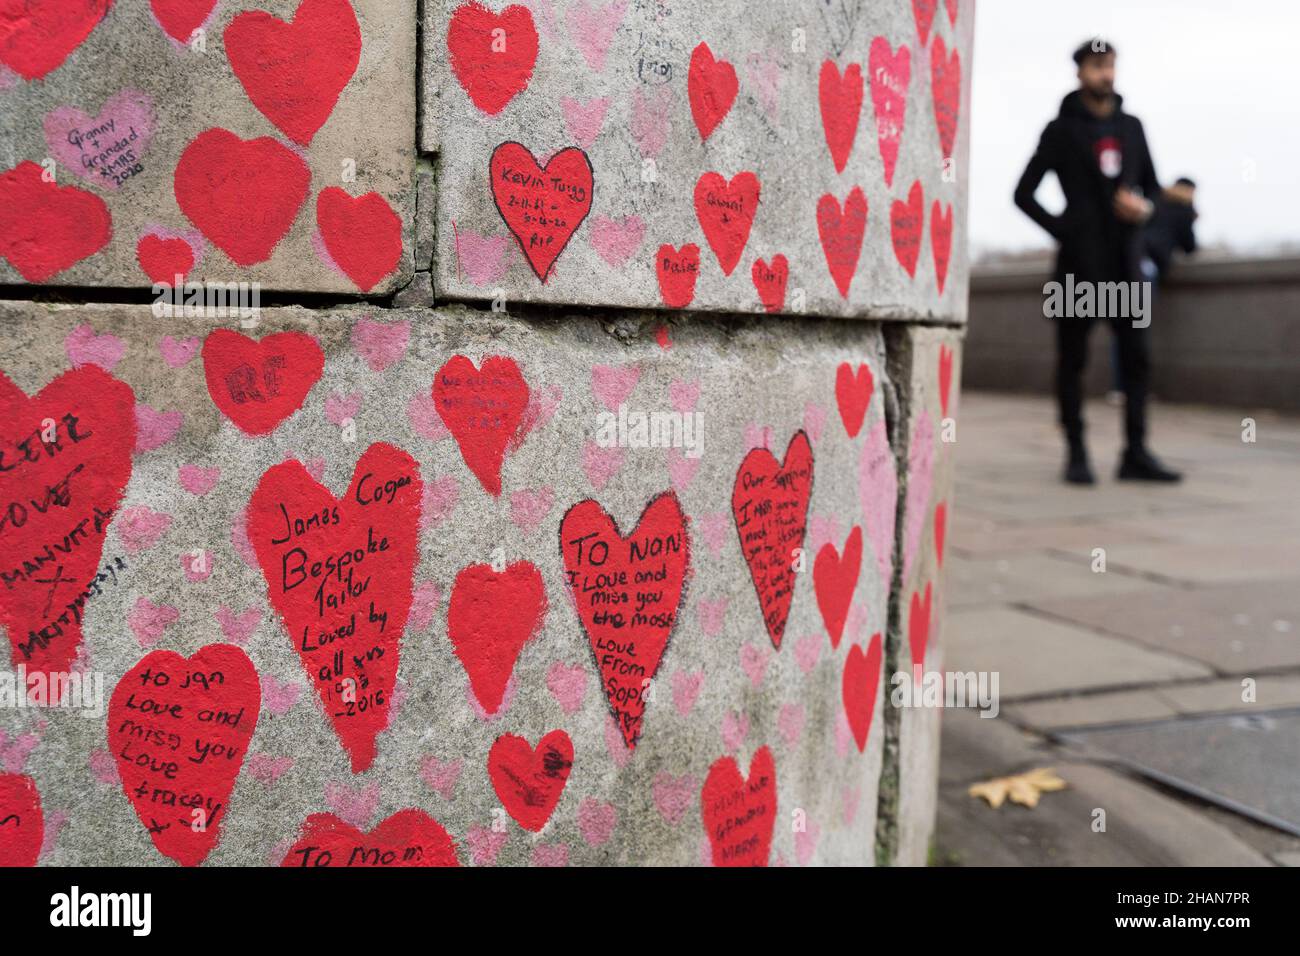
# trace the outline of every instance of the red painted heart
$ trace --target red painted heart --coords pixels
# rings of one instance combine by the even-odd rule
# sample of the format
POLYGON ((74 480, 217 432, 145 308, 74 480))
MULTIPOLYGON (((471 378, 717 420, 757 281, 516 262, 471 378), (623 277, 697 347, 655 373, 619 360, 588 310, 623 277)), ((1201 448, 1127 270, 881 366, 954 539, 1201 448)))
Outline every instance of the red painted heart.
POLYGON ((673 309, 684 309, 693 301, 700 262, 700 250, 696 244, 684 244, 679 251, 669 244, 663 244, 656 254, 656 273, 662 298, 666 306, 673 309))
POLYGON ((298 841, 289 849, 281 865, 285 867, 459 867, 454 841, 445 829, 423 810, 405 809, 392 815, 366 834, 330 813, 312 814, 304 821, 298 841))
POLYGON ((946 503, 941 503, 936 506, 934 517, 934 539, 937 565, 942 568, 946 530, 946 503))
POLYGON ((813 455, 806 433, 800 430, 790 440, 783 465, 765 448, 753 448, 741 463, 733 486, 732 509, 742 551, 753 581, 764 622, 773 645, 779 650, 794 594, 796 553, 802 548, 813 481, 813 455))
POLYGON ((925 46, 928 42, 929 35, 938 6, 938 0, 911 0, 916 24, 921 45, 925 46))
POLYGON ((719 758, 711 767, 701 792, 701 808, 703 823, 711 846, 713 866, 767 866, 769 859, 777 809, 777 785, 774 761, 770 749, 764 745, 754 753, 750 763, 748 779, 742 777, 736 761, 730 756, 719 758))
POLYGON ((143 657, 116 685, 109 704, 107 739, 126 795, 159 852, 186 867, 201 864, 218 843, 229 799, 258 722, 261 699, 260 676, 244 651, 230 644, 207 645, 188 659, 170 651, 157 650, 143 657))
POLYGON ((43 180, 42 167, 32 162, 25 162, 0 175, 0 257, 7 259, 27 282, 41 283, 107 246, 112 236, 111 216, 103 200, 88 191, 43 180))
POLYGON ((385 443, 372 444, 357 462, 351 484, 341 500, 313 479, 302 464, 294 459, 272 467, 261 477, 248 506, 247 532, 266 580, 270 599, 342 745, 350 755, 353 773, 362 773, 374 762, 377 735, 386 729, 399 665, 400 647, 413 597, 412 580, 418 556, 418 526, 423 487, 417 463, 406 452, 385 443))
POLYGON ((39 858, 44 836, 44 823, 39 792, 33 780, 29 777, 16 774, 0 774, 0 868, 35 866, 39 858))
POLYGON ((506 812, 527 831, 538 832, 545 826, 559 801, 570 774, 574 757, 572 742, 564 730, 554 730, 544 736, 534 749, 524 738, 510 734, 498 737, 489 751, 488 770, 493 787, 506 812))
POLYGON ((931 611, 932 585, 927 582, 923 600, 920 592, 913 592, 910 604, 908 624, 908 638, 913 670, 918 683, 924 667, 931 623, 931 611))
POLYGON ((860 571, 863 546, 862 529, 855 525, 849 533, 842 556, 831 542, 826 543, 819 551, 814 564, 814 583, 818 605, 833 648, 838 648, 852 602, 860 571))
POLYGON ((952 234, 953 230, 953 208, 950 203, 945 212, 939 200, 935 200, 932 205, 931 214, 931 244, 935 265, 937 286, 939 294, 943 293, 950 260, 952 234))
POLYGON ((824 134, 837 173, 842 173, 847 165, 857 133, 863 100, 864 90, 860 64, 849 63, 842 75, 834 61, 827 59, 822 65, 819 78, 819 101, 824 134))
POLYGON ((150 4, 155 17, 164 32, 180 43, 188 43, 194 31, 206 22, 216 4, 216 0, 150 0, 150 4))
POLYGON ((910 277, 914 278, 919 258, 924 221, 924 199, 922 186, 919 181, 915 181, 910 189, 907 203, 896 200, 891 205, 891 237, 895 256, 910 277))
POLYGON ((179 286, 194 265, 193 249, 188 242, 180 238, 166 238, 153 234, 147 234, 138 241, 136 250, 137 260, 142 270, 152 283, 160 285, 179 286))
POLYGON ((846 198, 842 209, 838 200, 831 194, 824 194, 818 202, 817 213, 818 234, 830 273, 841 296, 847 298, 860 255, 868 218, 868 203, 861 189, 855 186, 846 198))
POLYGON ((959 13, 959 0, 944 0, 950 22, 955 28, 959 13))
POLYGON ((846 657, 842 680, 842 698, 848 723, 859 752, 864 752, 867 743, 879 688, 882 659, 882 640, 880 634, 874 634, 865 653, 859 645, 851 646, 846 657))
POLYGON ((570 508, 560 524, 560 545, 567 583, 572 590, 578 615, 582 621, 612 714, 628 748, 633 750, 642 732, 647 690, 655 678, 678 617, 684 584, 690 565, 690 543, 684 515, 675 493, 669 490, 653 499, 643 511, 634 529, 625 536, 598 502, 587 499, 570 508))
POLYGON ((716 172, 707 172, 698 179, 694 192, 694 205, 701 228, 725 275, 730 275, 740 260, 748 240, 760 198, 760 182, 752 172, 744 171, 735 175, 729 182, 716 172))
POLYGON ((493 197, 498 210, 540 281, 546 282, 556 261, 591 210, 595 173, 587 154, 575 147, 563 148, 542 167, 525 147, 515 142, 504 142, 493 151, 489 166, 493 197))
POLYGON ((959 119, 961 90, 961 63, 958 51, 953 49, 950 56, 941 37, 935 36, 931 53, 931 87, 936 120, 942 152, 945 158, 951 159, 954 149, 959 119))
POLYGON ((539 40, 531 12, 522 5, 511 5, 497 15, 476 1, 461 5, 452 15, 447 33, 447 45, 452 71, 476 107, 488 115, 498 115, 514 97, 525 89, 530 81, 538 53, 539 40))
POLYGON ((174 174, 174 194, 181 211, 203 234, 238 265, 249 266, 269 259, 280 241, 287 234, 308 194, 311 174, 304 160, 277 140, 267 137, 246 141, 224 129, 208 129, 193 140, 182 153, 174 174))
POLYGON ((300 408, 323 371, 324 355, 314 338, 301 332, 280 332, 256 341, 230 329, 218 329, 207 335, 202 353, 206 383, 211 398, 220 411, 245 433, 251 435, 266 435, 300 408))
POLYGON ((944 417, 948 416, 949 401, 951 390, 953 367, 953 350, 946 346, 941 346, 939 357, 939 385, 941 412, 944 417))
POLYGON ((135 397, 131 388, 93 364, 61 374, 31 399, 0 371, 0 553, 0 620, 10 637, 13 665, 25 664, 29 672, 67 673, 81 644, 83 611, 99 572, 106 532, 118 508, 131 474, 136 432, 135 397))
POLYGON ((321 237, 330 256, 343 272, 364 292, 368 292, 398 268, 402 254, 402 221, 383 197, 374 191, 355 198, 339 187, 328 187, 318 194, 316 212, 321 237))
POLYGON ((688 70, 688 95, 692 116, 703 141, 707 140, 728 114, 735 100, 738 90, 738 81, 734 67, 726 60, 716 60, 707 43, 702 42, 693 49, 688 70))
POLYGON ((910 51, 906 45, 901 45, 895 54, 886 38, 879 36, 872 40, 869 56, 869 68, 872 99, 876 118, 878 146, 882 160, 886 185, 891 187, 905 125, 907 96, 910 79, 910 51))
POLYGON ((844 361, 837 369, 835 392, 839 412, 849 438, 855 438, 862 427, 874 389, 874 381, 870 368, 865 363, 859 364, 855 373, 850 363, 844 361))
POLYGON ((62 64, 67 58, 89 35, 104 17, 113 0, 0 0, 0 62, 27 80, 44 77, 62 64))
POLYGON ((470 680, 470 686, 484 711, 491 715, 498 712, 516 661, 524 645, 539 633, 547 610, 546 590, 541 574, 534 564, 520 560, 499 573, 486 563, 464 567, 455 578, 447 614, 448 637, 470 680))
POLYGON ((231 67, 255 107, 290 139, 304 146, 309 145, 317 131, 325 124, 358 65, 362 47, 361 31, 350 0, 302 0, 291 21, 287 23, 261 10, 237 14, 224 31, 224 44, 231 67))
POLYGON ((780 313, 784 306, 789 274, 788 261, 784 255, 778 253, 772 259, 770 265, 761 258, 756 259, 751 271, 751 277, 760 300, 767 312, 771 314, 780 313))
POLYGON ((490 495, 499 496, 501 492, 501 469, 507 447, 518 431, 529 401, 530 389, 514 360, 508 357, 492 356, 485 358, 479 370, 464 356, 456 355, 436 373, 432 388, 432 395, 436 410, 457 442, 466 465, 490 495))

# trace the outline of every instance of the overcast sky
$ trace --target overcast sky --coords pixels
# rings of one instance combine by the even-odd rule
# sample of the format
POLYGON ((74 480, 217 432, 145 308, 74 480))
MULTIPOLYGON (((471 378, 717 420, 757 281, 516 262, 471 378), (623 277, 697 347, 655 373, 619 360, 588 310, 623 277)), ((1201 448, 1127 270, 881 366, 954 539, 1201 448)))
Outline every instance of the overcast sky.
MULTIPOLYGON (((1051 241, 1012 204, 1012 192, 1046 122, 1057 114, 1062 97, 1077 85, 1070 53, 1083 39, 1100 34, 1113 42, 1118 50, 1117 89, 1125 98, 1125 108, 1142 119, 1162 184, 1187 174, 1198 182, 1199 235, 1203 243, 1225 241, 1246 252, 1300 239, 1300 0, 980 0, 977 6, 973 85, 971 240, 973 252, 1046 246, 1051 241)), ((1040 187, 1039 198, 1054 211, 1064 205, 1058 188, 1051 178, 1040 187)))

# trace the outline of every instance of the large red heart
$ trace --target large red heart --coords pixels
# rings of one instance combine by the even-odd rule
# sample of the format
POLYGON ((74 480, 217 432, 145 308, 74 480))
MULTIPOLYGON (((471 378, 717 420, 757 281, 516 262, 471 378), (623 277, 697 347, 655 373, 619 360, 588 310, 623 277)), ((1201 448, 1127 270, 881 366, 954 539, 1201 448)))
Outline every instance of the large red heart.
POLYGON ((802 547, 813 480, 813 455, 806 433, 800 429, 790 440, 783 465, 765 448, 753 448, 742 461, 733 486, 732 508, 741 548, 757 594, 763 619, 772 642, 779 651, 794 594, 796 554, 802 547))
POLYGON ((662 245, 656 255, 656 272, 662 298, 666 306, 673 309, 685 309, 694 298, 696 281, 699 273, 700 252, 698 246, 687 243, 678 250, 669 244, 662 245))
POLYGON ((938 0, 912 0, 913 13, 922 47, 927 44, 929 35, 938 6, 938 0))
POLYGON ((908 88, 910 81, 910 51, 906 45, 901 45, 895 54, 886 38, 879 36, 872 41, 868 60, 873 105, 876 118, 878 145, 883 164, 886 185, 891 187, 904 129, 908 88))
POLYGON ((492 355, 484 359, 480 370, 465 356, 456 355, 439 369, 432 386, 432 395, 436 410, 457 442, 465 463, 490 495, 499 496, 501 492, 501 469, 507 447, 519 428, 528 405, 530 389, 513 358, 492 355))
POLYGON ((702 42, 693 49, 688 69, 688 95, 692 116, 703 140, 707 140, 730 111, 738 91, 738 81, 734 67, 726 60, 716 60, 707 43, 702 42))
POLYGON ((237 14, 224 31, 224 44, 232 69, 255 107, 292 140, 306 147, 328 119, 340 95, 356 71, 362 47, 361 31, 350 0, 302 0, 289 24, 261 10, 237 14))
POLYGON ((94 29, 110 8, 112 0, 0 0, 0 62, 28 80, 41 78, 60 66, 94 29))
POLYGON ((489 564, 472 564, 459 571, 453 586, 447 614, 448 637, 469 678, 471 688, 485 712, 491 715, 499 710, 516 661, 524 645, 539 633, 547 608, 546 590, 540 571, 531 563, 519 560, 498 574, 489 564))
POLYGON ((939 384, 941 411, 944 417, 948 416, 949 401, 951 389, 953 366, 953 350, 946 346, 941 346, 939 358, 939 384))
POLYGON ((914 278, 919 258, 924 221, 924 199, 922 186, 918 180, 913 183, 906 203, 896 200, 891 204, 891 238, 896 258, 910 276, 914 278))
POLYGON ((462 4, 452 15, 447 34, 447 44, 452 70, 475 106, 488 115, 498 115, 513 98, 528 86, 537 57, 539 41, 531 12, 524 6, 512 5, 497 15, 478 2, 462 4))
POLYGON ((730 756, 719 758, 711 767, 701 792, 701 809, 704 826, 711 846, 713 866, 767 866, 769 858, 777 808, 777 783, 773 757, 769 748, 763 745, 751 758, 748 779, 742 777, 737 762, 730 756))
POLYGON ((207 387, 213 402, 241 431, 251 435, 266 435, 302 406, 310 391, 323 372, 324 354, 314 338, 302 332, 279 332, 257 341, 230 329, 218 329, 207 335, 202 352, 207 387))
POLYGON ((14 665, 25 664, 29 672, 65 673, 77 655, 81 640, 83 611, 97 578, 106 534, 131 475, 136 432, 135 397, 131 388, 96 365, 86 365, 60 375, 31 399, 0 371, 0 555, 0 620, 9 634, 14 665), (44 429, 46 421, 55 423, 52 435, 44 429))
POLYGON ((694 203, 698 221, 725 275, 730 275, 740 260, 749 237, 760 198, 760 182, 752 172, 744 171, 735 175, 729 182, 716 172, 707 172, 698 179, 694 192, 694 203))
POLYGON ((567 581, 589 641, 611 712, 629 749, 634 749, 642 731, 647 689, 655 678, 678 616, 684 584, 690 564, 690 545, 685 518, 675 492, 669 491, 655 497, 643 511, 634 529, 625 536, 598 502, 588 499, 571 507, 560 524, 560 545, 567 581))
POLYGON ((818 233, 830 273, 842 297, 847 299, 859 258, 867 225, 868 203, 861 189, 855 186, 846 198, 842 209, 838 200, 831 194, 824 194, 818 202, 817 211, 818 233))
POLYGON ((828 59, 822 63, 819 80, 819 101, 824 134, 837 173, 842 173, 847 165, 857 133, 864 92, 861 68, 857 62, 849 64, 842 75, 834 61, 828 59))
POLYGON ((943 562, 946 528, 946 503, 942 502, 936 506, 934 517, 934 539, 937 565, 941 567, 943 562))
POLYGON ((842 679, 842 698, 848 723, 859 752, 865 749, 874 713, 875 703, 879 687, 882 658, 882 642, 880 633, 871 638, 868 650, 864 653, 861 647, 855 644, 850 647, 845 662, 842 679))
POLYGON ((814 565, 814 583, 818 605, 833 648, 837 648, 841 639, 859 576, 863 546, 862 529, 855 525, 849 533, 842 556, 831 542, 826 543, 817 554, 814 565))
POLYGON ((311 814, 303 823, 299 839, 287 852, 281 867, 459 867, 454 842, 445 829, 423 810, 406 809, 393 814, 366 834, 330 813, 311 814))
POLYGON ((387 444, 375 443, 358 460, 350 486, 341 500, 312 478, 300 461, 286 461, 269 469, 260 479, 248 506, 247 532, 266 580, 272 607, 276 610, 342 744, 350 756, 353 773, 361 773, 374 762, 377 735, 387 727, 399 663, 400 646, 412 601, 412 579, 418 556, 418 526, 423 487, 417 463, 406 452, 387 444))
POLYGON ((0 868, 36 866, 44 838, 44 824, 39 791, 31 777, 16 774, 0 774, 0 868))
POLYGON ((935 35, 931 53, 931 81, 933 102, 942 152, 945 158, 952 158, 959 120, 961 87, 961 64, 958 50, 953 48, 950 57, 942 37, 935 35))
POLYGON ((384 278, 396 270, 402 256, 402 221, 386 200, 377 192, 371 192, 359 197, 353 197, 339 187, 327 187, 318 195, 316 213, 321 237, 330 256, 343 272, 364 292, 369 292, 384 278))
POLYGON ((545 826, 559 800, 570 774, 574 757, 572 742, 564 730, 555 730, 543 736, 535 749, 523 737, 507 734, 497 738, 489 751, 488 770, 493 787, 505 810, 526 830, 538 832, 545 826))
POLYGON ((587 154, 575 147, 566 147, 551 157, 543 169, 530 152, 518 142, 504 142, 495 149, 490 160, 490 177, 495 205, 538 277, 545 284, 556 261, 592 208, 594 172, 587 154))
POLYGON ((155 17, 164 32, 179 42, 188 43, 194 31, 205 23, 216 4, 216 0, 150 0, 150 4, 155 17))
POLYGON ((935 265, 938 293, 942 295, 946 280, 950 259, 953 224, 953 208, 950 203, 945 212, 940 202, 936 199, 931 206, 931 244, 935 265))
POLYGON ((102 249, 112 238, 112 222, 108 208, 100 197, 79 188, 44 181, 41 166, 27 161, 0 175, 0 256, 9 261, 28 283, 42 282, 102 249))
POLYGON ((280 240, 287 234, 309 192, 311 174, 304 160, 277 140, 267 137, 246 141, 225 129, 209 129, 200 134, 184 150, 174 172, 174 194, 181 211, 204 235, 240 266, 249 266, 269 259, 280 240))
POLYGON ((761 258, 755 260, 751 273, 751 277, 761 302, 768 313, 773 314, 779 313, 784 306, 789 274, 788 261, 783 254, 778 253, 772 259, 770 265, 761 258))
POLYGON ((918 683, 923 672, 931 622, 932 583, 927 583, 923 599, 919 592, 913 592, 910 604, 908 626, 908 638, 913 670, 918 683))
POLYGON ((228 801, 258 722, 261 700, 260 676, 243 650, 227 644, 206 645, 188 659, 172 651, 156 650, 142 658, 116 685, 109 704, 107 735, 124 791, 159 852, 186 867, 200 864, 217 845, 228 801))
POLYGON ((864 421, 874 389, 874 381, 869 365, 860 363, 855 373, 850 363, 844 362, 837 368, 835 392, 839 412, 849 438, 856 438, 864 421))
POLYGON ((164 238, 155 234, 148 234, 141 237, 137 244, 137 260, 142 270, 153 284, 171 286, 179 286, 194 265, 193 249, 187 241, 181 238, 164 238))

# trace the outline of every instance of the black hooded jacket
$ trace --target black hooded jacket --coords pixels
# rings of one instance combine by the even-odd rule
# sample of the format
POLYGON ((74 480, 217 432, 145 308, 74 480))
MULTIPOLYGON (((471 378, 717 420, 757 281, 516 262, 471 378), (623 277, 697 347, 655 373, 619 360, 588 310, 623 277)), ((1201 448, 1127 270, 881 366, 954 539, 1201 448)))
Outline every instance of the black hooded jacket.
POLYGON ((1064 283, 1066 274, 1073 273, 1076 282, 1137 281, 1140 277, 1139 227, 1120 221, 1113 213, 1112 200, 1119 186, 1127 186, 1154 200, 1161 193, 1141 122, 1123 111, 1122 98, 1117 95, 1115 113, 1103 121, 1088 110, 1078 89, 1064 98, 1058 117, 1049 123, 1015 191, 1015 204, 1060 242, 1055 279, 1064 283), (1055 172, 1067 201, 1066 211, 1056 217, 1041 206, 1034 194, 1047 171, 1055 172), (1112 178, 1104 174, 1096 144, 1111 137, 1118 141, 1122 156, 1117 175, 1112 178))

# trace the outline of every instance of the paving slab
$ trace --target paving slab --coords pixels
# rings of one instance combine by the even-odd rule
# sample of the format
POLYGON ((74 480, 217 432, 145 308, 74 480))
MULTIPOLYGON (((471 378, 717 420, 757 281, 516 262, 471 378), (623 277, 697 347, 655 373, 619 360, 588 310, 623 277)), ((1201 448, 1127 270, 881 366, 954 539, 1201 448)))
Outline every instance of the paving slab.
POLYGON ((1059 698, 1021 703, 1006 709, 1006 716, 1018 724, 1041 730, 1088 726, 1176 717, 1179 712, 1160 690, 1149 688, 1140 690, 1069 695, 1059 698))
POLYGON ((953 554, 949 573, 951 602, 954 607, 997 604, 1036 604, 1066 598, 1086 598, 1094 600, 1136 592, 1175 597, 1176 590, 1136 575, 1113 569, 1108 561, 1106 572, 1094 572, 1092 555, 1081 553, 1072 558, 1053 554, 1032 553, 1009 556, 993 555, 969 558, 953 554))

